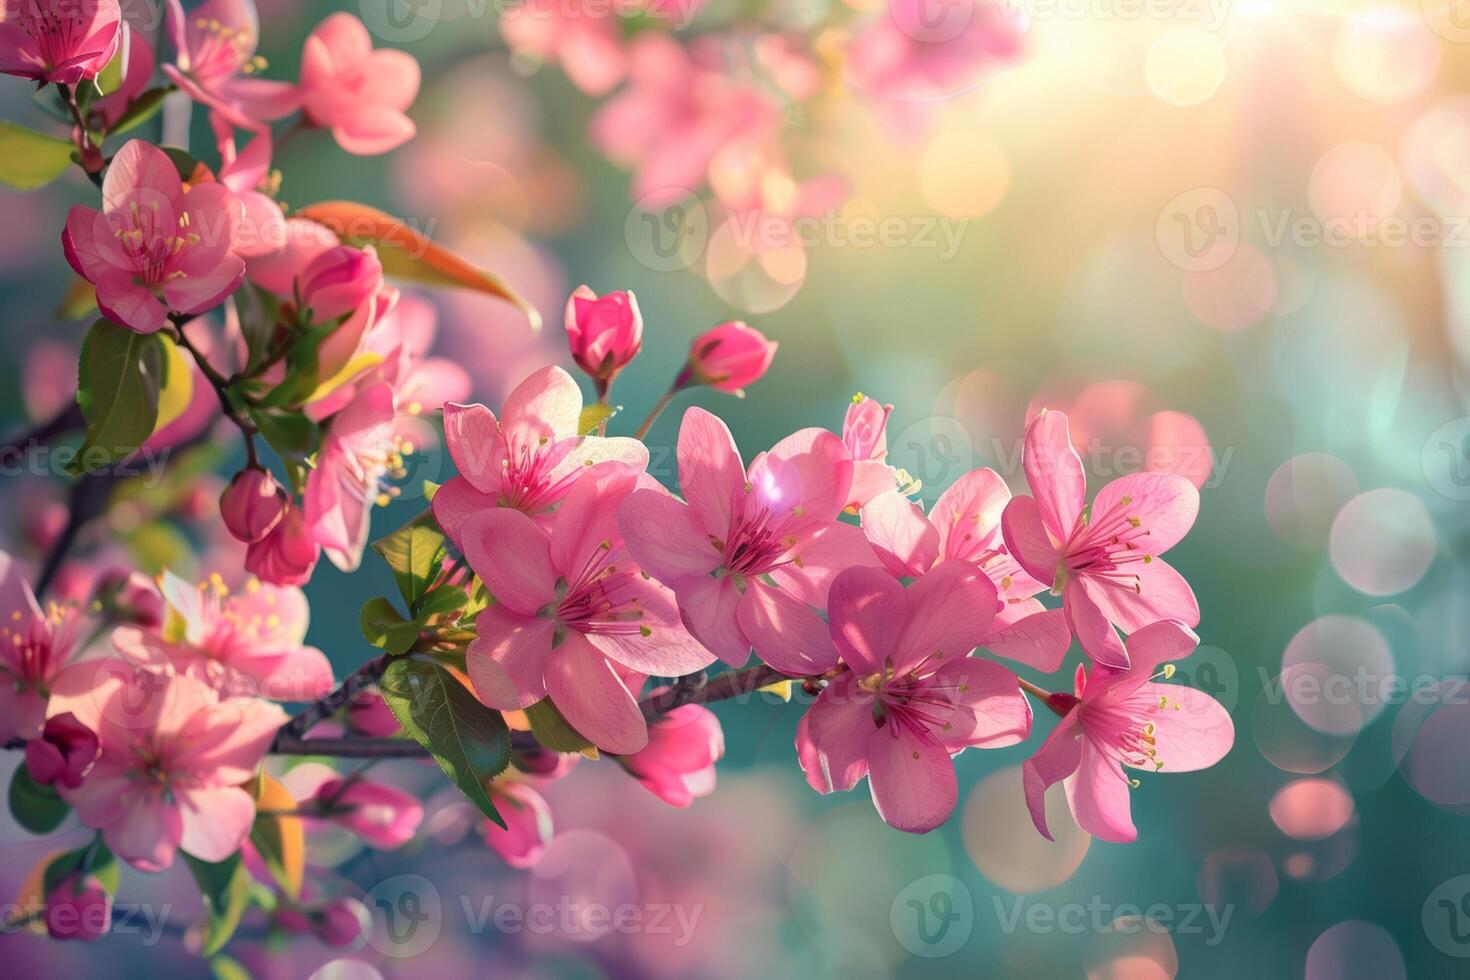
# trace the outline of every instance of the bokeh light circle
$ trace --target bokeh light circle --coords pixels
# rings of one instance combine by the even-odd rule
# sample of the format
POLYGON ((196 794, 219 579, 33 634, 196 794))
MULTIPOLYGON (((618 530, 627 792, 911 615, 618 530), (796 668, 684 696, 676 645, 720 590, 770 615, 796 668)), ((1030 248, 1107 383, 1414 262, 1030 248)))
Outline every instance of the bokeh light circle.
POLYGON ((1085 858, 1092 838, 1076 826, 1060 787, 1046 796, 1046 819, 1055 841, 1047 841, 1036 830, 1026 806, 1020 766, 1012 766, 990 774, 975 785, 968 795, 963 812, 963 835, 965 848, 972 862, 985 877, 1011 892, 1030 894, 1058 886, 1069 879, 1085 858))
POLYGON ((1272 798, 1268 808, 1272 820, 1284 835, 1299 840, 1318 840, 1326 838, 1340 830, 1354 815, 1354 803, 1351 795, 1339 782, 1324 778, 1308 778, 1293 781, 1280 789, 1272 798))
POLYGON ((1306 625, 1289 642, 1283 654, 1283 676, 1289 679, 1282 692, 1299 718, 1318 731, 1337 736, 1354 735, 1380 714, 1393 695, 1392 684, 1397 680, 1392 652, 1381 633, 1365 620, 1339 615, 1326 615, 1306 625))
POLYGON ((1196 878, 1196 889, 1205 903, 1218 909, 1233 907, 1254 916, 1263 913, 1275 899, 1279 888, 1279 879, 1275 866, 1264 851, 1246 844, 1230 844, 1219 848, 1207 855, 1196 878))
POLYGON ((1011 167, 1004 152, 991 136, 981 132, 964 130, 949 130, 938 134, 924 151, 919 170, 920 189, 926 203, 937 213, 953 218, 975 218, 988 214, 1000 204, 1011 185, 1011 167))
POLYGON ((1314 169, 1309 183, 1308 194, 1313 211, 1324 223, 1324 242, 1334 244, 1326 235, 1334 231, 1357 238, 1368 238, 1383 219, 1396 211, 1402 199, 1402 186, 1394 160, 1381 146, 1364 141, 1351 141, 1334 147, 1324 154, 1314 169))
POLYGON ((1433 561, 1437 547, 1437 535, 1425 505, 1418 497, 1402 490, 1383 488, 1363 493, 1347 503, 1333 521, 1329 542, 1329 551, 1334 568, 1349 585, 1369 595, 1385 596, 1408 590, 1421 579, 1433 561))
POLYGON ((1189 27, 1172 30, 1158 37, 1149 47, 1144 66, 1145 79, 1151 92, 1162 101, 1178 107, 1192 106, 1206 101, 1217 92, 1227 72, 1224 44, 1221 38, 1210 31, 1189 27))
POLYGON ((1268 482, 1265 495, 1265 513, 1268 524, 1281 540, 1313 551, 1326 545, 1333 522, 1341 508, 1359 492, 1359 484, 1353 468, 1341 458, 1325 453, 1306 453, 1290 458, 1274 471, 1268 482))
POLYGON ((1393 937, 1381 926, 1361 920, 1348 920, 1334 925, 1319 936, 1308 951, 1305 969, 1305 980, 1405 980, 1407 974, 1402 955, 1393 937))
POLYGON ((1348 88, 1362 98, 1379 103, 1401 102, 1423 92, 1432 82, 1440 64, 1441 52, 1439 39, 1431 32, 1425 18, 1406 9, 1390 7, 1377 7, 1351 12, 1342 23, 1334 43, 1333 58, 1336 71, 1348 88))
POLYGON ((1258 323, 1277 303, 1279 289, 1273 264, 1260 250, 1243 242, 1232 250, 1225 260, 1214 268, 1201 271, 1187 271, 1183 277, 1182 289, 1186 305, 1200 321, 1222 332, 1233 332, 1246 329, 1258 323))

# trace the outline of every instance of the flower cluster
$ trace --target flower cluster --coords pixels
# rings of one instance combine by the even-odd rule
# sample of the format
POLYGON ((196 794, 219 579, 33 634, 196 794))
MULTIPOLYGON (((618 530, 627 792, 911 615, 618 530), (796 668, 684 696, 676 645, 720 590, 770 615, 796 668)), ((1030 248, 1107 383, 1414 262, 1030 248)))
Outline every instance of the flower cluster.
MULTIPOLYGON (((527 308, 509 286, 383 212, 340 200, 287 209, 272 154, 290 132, 326 129, 347 153, 385 153, 410 138, 419 66, 403 52, 373 49, 365 26, 347 14, 329 16, 306 40, 299 83, 264 78, 254 8, 245 0, 168 5, 169 57, 154 88, 154 52, 108 0, 62 5, 10 0, 0 21, 0 70, 36 81, 72 125, 72 159, 100 191, 100 207, 73 206, 59 235, 62 254, 80 279, 70 302, 98 313, 78 356, 76 400, 49 429, 83 432, 68 506, 30 531, 37 558, 0 553, 0 722, 8 748, 24 751, 8 795, 17 822, 42 835, 71 820, 94 833, 81 849, 47 857, 34 879, 39 923, 56 939, 94 939, 108 932, 117 860, 152 873, 185 859, 207 900, 206 947, 216 953, 248 912, 274 935, 307 934, 340 947, 362 939, 364 910, 356 895, 323 887, 308 872, 313 839, 343 831, 365 848, 396 849, 428 834, 429 813, 410 779, 289 758, 433 759, 464 799, 434 810, 435 837, 456 823, 517 869, 536 863, 554 832, 545 787, 604 754, 656 798, 680 808, 712 793, 725 738, 711 703, 761 693, 805 703, 793 756, 818 793, 849 790, 866 777, 878 816, 900 831, 927 832, 950 817, 959 791, 953 758, 967 749, 1013 747, 1032 736, 1033 699, 1061 720, 1025 767, 1025 797, 1044 835, 1046 787, 1062 781, 1078 825, 1104 840, 1132 840, 1128 773, 1209 767, 1233 742, 1229 715, 1207 695, 1162 681, 1195 646, 1200 611, 1184 578, 1160 558, 1194 523, 1199 494, 1185 477, 1142 473, 1110 482, 1086 505, 1086 478, 1062 413, 1042 411, 1025 435, 1026 497, 988 468, 962 475, 926 510, 913 500, 918 483, 888 461, 886 430, 893 406, 855 395, 839 427, 803 427, 746 461, 725 421, 704 407, 688 407, 678 428, 676 486, 654 479, 647 436, 666 407, 699 389, 741 395, 771 370, 778 345, 744 322, 721 322, 699 335, 653 410, 632 435, 614 435, 613 389, 658 340, 631 292, 575 289, 564 308, 567 352, 596 397, 558 365, 531 371, 497 408, 473 402, 463 366, 430 354, 437 321, 414 282, 470 289, 527 308), (363 562, 375 508, 399 497, 417 450, 440 438, 457 472, 441 484, 421 480, 428 507, 372 547, 392 571, 398 596, 369 599, 359 621, 374 654, 339 681, 326 654, 308 643, 307 585, 322 555, 346 573, 363 562), (208 115, 213 163, 139 137, 119 140, 176 90, 208 115), (151 560, 87 535, 113 507, 110 527, 192 525, 206 549, 174 548, 151 560), (1091 666, 1077 668, 1072 693, 1047 691, 1016 671, 1059 672, 1075 636, 1091 666), (181 450, 166 480, 140 491, 124 475, 159 446, 181 450), (220 419, 245 457, 217 477, 220 419)), ((688 53, 659 32, 625 41, 594 17, 547 25, 529 3, 505 25, 511 44, 563 64, 583 88, 603 94, 628 79, 593 125, 652 189, 702 173, 729 147, 768 158, 779 105, 701 43, 688 53)), ((984 17, 934 51, 916 48, 884 21, 859 26, 848 52, 867 84, 911 93, 948 85, 1010 49, 984 17)), ((815 83, 789 38, 762 36, 749 47, 762 71, 799 90, 815 83)))

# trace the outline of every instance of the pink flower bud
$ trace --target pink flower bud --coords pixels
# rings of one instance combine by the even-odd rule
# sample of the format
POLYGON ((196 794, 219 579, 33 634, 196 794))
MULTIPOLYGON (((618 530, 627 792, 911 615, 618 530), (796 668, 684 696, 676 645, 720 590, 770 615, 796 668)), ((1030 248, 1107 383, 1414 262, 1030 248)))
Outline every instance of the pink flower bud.
POLYGON ((321 550, 310 534, 300 508, 291 506, 276 526, 263 539, 250 545, 246 554, 245 569, 267 584, 299 587, 309 581, 321 550))
POLYGON ((255 468, 247 468, 238 472, 221 494, 219 500, 220 513, 227 530, 238 540, 248 543, 258 542, 280 523, 290 506, 290 496, 267 471, 255 468))
POLYGON ((581 755, 557 752, 538 747, 514 752, 511 758, 512 765, 521 772, 548 780, 559 779, 574 768, 581 755))
POLYGON ((43 728, 41 737, 26 743, 25 758, 29 774, 36 783, 49 786, 59 785, 71 790, 79 787, 99 755, 99 742, 96 734, 71 713, 67 712, 48 719, 43 728))
POLYGON ((393 849, 401 846, 412 838, 423 820, 423 807, 417 799, 398 789, 360 778, 351 780, 337 779, 326 780, 317 790, 315 800, 331 820, 360 837, 371 846, 381 849, 393 849))
POLYGON ((642 318, 634 294, 624 291, 613 292, 599 297, 586 285, 575 290, 568 301, 565 313, 565 323, 572 354, 577 364, 602 386, 611 381, 641 350, 642 318))
POLYGON ((322 324, 337 319, 356 310, 376 294, 382 284, 382 267, 374 248, 360 249, 344 245, 329 249, 314 259, 300 276, 301 305, 310 310, 312 322, 322 324))
POLYGON ((94 877, 83 878, 75 873, 64 877, 46 897, 45 921, 48 933, 54 940, 96 941, 109 933, 112 919, 112 897, 94 877))
POLYGON ((634 755, 618 758, 625 769, 653 794, 674 807, 687 807, 695 798, 707 795, 715 788, 715 764, 724 754, 723 732, 716 716, 702 705, 683 705, 649 725, 649 740, 646 747, 634 755))
POLYGON ((126 572, 118 571, 107 576, 98 586, 98 597, 113 619, 126 623, 151 628, 160 626, 164 623, 166 610, 164 600, 156 582, 148 576, 140 572, 126 572))
POLYGON ((372 924, 371 914, 361 902, 349 896, 328 901, 311 915, 311 930, 321 942, 332 947, 351 947, 361 943, 371 930, 372 924))
POLYGON ((350 729, 359 734, 372 737, 384 737, 394 735, 400 731, 401 725, 380 695, 375 692, 366 691, 360 693, 349 702, 345 712, 345 720, 350 729))
POLYGON ((719 325, 695 338, 691 345, 688 364, 680 380, 681 385, 692 383, 705 385, 724 391, 737 393, 763 376, 772 362, 778 345, 741 321, 731 321, 719 325))

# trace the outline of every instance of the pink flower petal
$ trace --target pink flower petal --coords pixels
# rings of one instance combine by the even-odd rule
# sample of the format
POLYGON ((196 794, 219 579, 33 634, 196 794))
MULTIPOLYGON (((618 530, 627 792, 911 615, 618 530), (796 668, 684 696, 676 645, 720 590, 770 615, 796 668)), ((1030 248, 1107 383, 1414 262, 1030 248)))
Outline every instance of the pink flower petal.
POLYGON ((1043 609, 1038 601, 1028 600, 1025 609, 1036 608, 1027 615, 999 626, 982 641, 981 645, 995 655, 1016 661, 1046 673, 1052 673, 1059 669, 1070 645, 1072 634, 1063 609, 1043 609))
POLYGON ((920 507, 896 491, 888 491, 873 498, 861 510, 862 530, 885 568, 896 577, 918 577, 935 563, 939 554, 941 533, 925 515, 920 507))
POLYGON ((1200 618, 1199 607, 1191 587, 1178 571, 1161 559, 1156 558, 1146 563, 1140 562, 1129 566, 1137 577, 1136 589, 1088 576, 1080 576, 1079 580, 1087 593, 1110 621, 1130 633, 1156 622, 1173 619, 1192 627, 1198 625, 1200 618))
POLYGON ((1033 497, 1019 496, 1012 499, 1003 512, 1002 525, 1004 541, 1009 552, 1029 575, 1043 584, 1054 581, 1061 559, 1061 552, 1046 530, 1039 505, 1033 497))
POLYGON ((1129 664, 1128 653, 1107 615, 1094 600, 1095 594, 1084 579, 1073 578, 1064 585, 1063 606, 1069 623, 1087 655, 1097 663, 1115 669, 1126 669, 1129 664))
POLYGON ((443 422, 447 447, 459 473, 475 490, 483 494, 495 494, 500 490, 500 470, 495 466, 496 453, 495 448, 499 438, 499 425, 491 409, 479 404, 463 405, 448 403, 443 407, 443 422))
POLYGON ((1139 519, 1147 535, 1138 541, 1139 547, 1146 553, 1156 556, 1165 552, 1182 539, 1195 522, 1199 507, 1199 492, 1187 478, 1174 473, 1133 473, 1110 482, 1096 496, 1090 512, 1092 522, 1118 508, 1139 519), (1126 505, 1121 502, 1126 498, 1130 501, 1126 505))
POLYGON ((1058 723, 1036 754, 1023 763, 1023 784, 1027 806, 1037 830, 1050 841, 1054 839, 1047 825, 1045 806, 1045 793, 1050 786, 1066 778, 1076 770, 1081 760, 1083 736, 1075 710, 1058 723))
POLYGON ((741 495, 745 479, 745 471, 733 438, 724 422, 705 410, 695 407, 686 412, 681 426, 677 449, 680 489, 707 534, 723 541, 730 531, 733 502, 741 495))
POLYGON ((893 828, 913 833, 922 833, 934 829, 949 817, 957 800, 957 781, 953 761, 941 742, 921 740, 906 727, 900 726, 895 732, 885 726, 874 731, 867 740, 870 790, 879 816, 893 828))
POLYGON ((846 672, 833 680, 802 717, 796 736, 798 759, 809 784, 820 793, 849 790, 868 773, 867 741, 876 728, 872 712, 873 696, 859 687, 859 678, 846 672))
POLYGON ((941 737, 952 749, 958 746, 997 748, 1017 744, 1029 737, 1032 723, 1031 708, 1014 675, 999 664, 973 656, 945 664, 928 680, 935 690, 945 692, 952 701, 949 709, 942 714, 951 727, 942 731, 941 737))
POLYGON ((1023 457, 1023 466, 1031 492, 1040 508, 1042 521, 1057 545, 1068 538, 1073 530, 1086 502, 1086 480, 1080 456, 1072 445, 1066 415, 1057 411, 1043 410, 1027 427, 1023 457))
POLYGON ((502 711, 526 708, 546 695, 544 675, 557 624, 548 617, 531 617, 515 613, 499 605, 492 605, 481 612, 476 622, 477 638, 470 643, 466 658, 466 669, 478 698, 488 706, 502 711))
POLYGON ((182 832, 178 845, 186 853, 207 862, 221 862, 238 850, 248 836, 255 817, 255 804, 249 793, 237 786, 201 786, 197 787, 176 787, 174 791, 182 821, 182 832))
POLYGON ((557 571, 551 560, 549 540, 545 532, 521 512, 508 508, 497 508, 479 513, 465 524, 462 531, 464 553, 471 567, 483 581, 496 601, 523 615, 534 615, 556 599, 557 571))
POLYGON ((641 568, 663 581, 671 583, 689 576, 705 577, 722 562, 721 556, 713 548, 692 509, 661 490, 646 489, 633 492, 619 509, 619 526, 629 551, 641 568))
POLYGON ((1064 781, 1068 802, 1078 826, 1093 836, 1113 843, 1126 843, 1137 839, 1137 832, 1131 819, 1130 789, 1126 772, 1084 738, 1079 763, 1076 771, 1064 781))
POLYGON ((838 653, 855 674, 863 676, 882 672, 888 663, 897 661, 899 639, 903 632, 910 599, 901 585, 881 569, 862 567, 843 572, 834 581, 828 598, 828 618, 831 637, 838 653))
POLYGON ((983 468, 967 472, 942 493, 931 510, 928 518, 938 530, 940 552, 944 557, 974 561, 1001 543, 1001 517, 1011 498, 1009 487, 994 470, 983 468))
POLYGON ((820 609, 826 609, 831 584, 839 573, 850 567, 878 567, 879 559, 859 527, 834 521, 801 536, 794 549, 795 559, 771 572, 772 579, 799 599, 820 609))
POLYGON ((726 575, 717 579, 706 576, 679 580, 675 587, 678 603, 686 625, 695 638, 730 666, 741 667, 748 661, 751 644, 740 627, 737 613, 741 595, 732 578, 726 575))
POLYGON ((998 606, 998 597, 995 587, 983 573, 967 562, 943 561, 912 584, 907 591, 908 607, 904 628, 897 645, 897 655, 894 666, 899 671, 910 669, 927 658, 942 654, 946 660, 967 656, 988 634, 998 606))
POLYGON ((548 693, 565 718, 580 734, 602 750, 613 754, 628 755, 640 751, 648 742, 647 726, 636 699, 611 663, 579 634, 572 631, 547 659, 546 682, 548 693))
POLYGON ((738 605, 737 616, 742 630, 764 662, 784 674, 796 677, 823 673, 837 664, 837 654, 826 624, 811 607, 781 588, 770 586, 753 579, 746 579, 746 593, 738 605))
POLYGON ((457 547, 463 550, 463 528, 468 521, 479 513, 498 507, 498 493, 485 493, 478 491, 467 478, 456 476, 445 482, 435 493, 431 505, 435 521, 457 547))

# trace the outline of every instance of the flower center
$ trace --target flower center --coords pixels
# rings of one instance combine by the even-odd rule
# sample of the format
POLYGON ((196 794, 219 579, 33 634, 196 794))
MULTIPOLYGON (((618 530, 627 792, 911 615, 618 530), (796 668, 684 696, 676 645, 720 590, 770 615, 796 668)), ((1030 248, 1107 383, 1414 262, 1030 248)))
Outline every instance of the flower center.
POLYGON ((1129 513, 1132 496, 1123 496, 1106 512, 1093 521, 1090 516, 1083 518, 1084 523, 1075 531, 1066 549, 1058 576, 1058 586, 1069 573, 1083 575, 1108 584, 1141 592, 1139 574, 1129 570, 1129 566, 1153 561, 1153 555, 1144 550, 1150 532, 1139 516, 1129 513))

